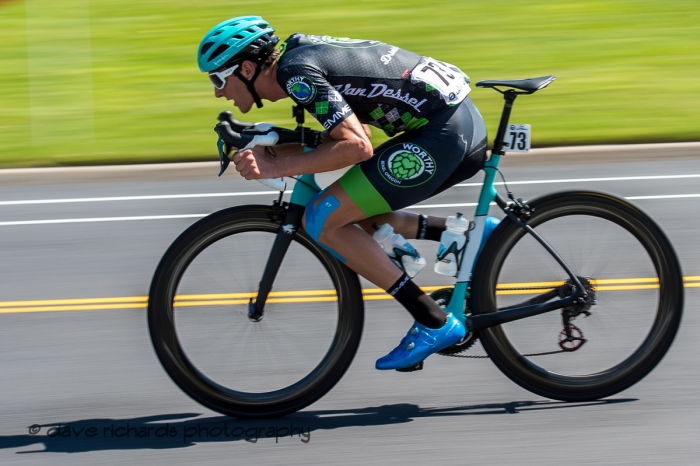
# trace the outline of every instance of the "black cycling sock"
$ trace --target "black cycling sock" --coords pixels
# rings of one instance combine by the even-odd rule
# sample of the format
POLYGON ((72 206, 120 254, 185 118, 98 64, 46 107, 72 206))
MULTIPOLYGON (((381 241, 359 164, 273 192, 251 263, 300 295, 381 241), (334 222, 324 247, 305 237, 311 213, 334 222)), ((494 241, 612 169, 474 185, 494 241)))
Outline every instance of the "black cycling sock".
POLYGON ((434 329, 442 327, 446 321, 446 313, 438 306, 436 302, 429 297, 404 273, 395 284, 386 291, 391 295, 405 307, 417 322, 429 328, 434 329))
POLYGON ((428 216, 420 214, 419 219, 418 232, 416 238, 419 239, 423 239, 435 241, 440 241, 442 232, 446 231, 446 218, 440 217, 428 216))

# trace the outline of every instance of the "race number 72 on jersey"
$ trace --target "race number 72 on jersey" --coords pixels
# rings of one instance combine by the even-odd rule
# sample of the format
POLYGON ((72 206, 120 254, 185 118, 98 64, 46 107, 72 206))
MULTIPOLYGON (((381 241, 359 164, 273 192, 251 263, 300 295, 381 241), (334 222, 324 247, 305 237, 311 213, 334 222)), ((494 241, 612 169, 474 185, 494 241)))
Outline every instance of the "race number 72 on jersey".
POLYGON ((411 72, 411 82, 415 84, 418 82, 422 82, 437 90, 448 104, 457 104, 464 100, 470 91, 468 78, 460 71, 443 62, 439 62, 431 58, 426 58, 417 65, 411 72))

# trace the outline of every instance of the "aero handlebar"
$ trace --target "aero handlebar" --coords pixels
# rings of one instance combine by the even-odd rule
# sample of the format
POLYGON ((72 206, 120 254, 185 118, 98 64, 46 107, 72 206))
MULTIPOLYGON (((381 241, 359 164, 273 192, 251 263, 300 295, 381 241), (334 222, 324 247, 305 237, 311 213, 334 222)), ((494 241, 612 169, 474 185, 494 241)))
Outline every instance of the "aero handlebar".
MULTIPOLYGON (((270 146, 289 143, 300 144, 314 148, 322 142, 321 132, 300 126, 294 130, 279 127, 266 123, 251 123, 241 122, 233 118, 230 111, 224 111, 218 115, 219 122, 214 129, 219 136, 218 145, 220 160, 220 177, 230 164, 229 152, 235 148, 237 151, 249 149, 256 146, 270 146)), ((286 182, 276 179, 260 179, 259 182, 273 189, 284 191, 286 187, 286 182)))

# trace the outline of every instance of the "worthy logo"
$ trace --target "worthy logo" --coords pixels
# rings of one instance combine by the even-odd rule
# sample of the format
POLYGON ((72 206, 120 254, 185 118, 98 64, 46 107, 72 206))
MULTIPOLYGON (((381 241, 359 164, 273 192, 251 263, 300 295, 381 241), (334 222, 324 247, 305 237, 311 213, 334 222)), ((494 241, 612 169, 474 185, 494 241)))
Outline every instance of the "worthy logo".
POLYGON ((434 158, 421 147, 410 143, 404 143, 392 146, 381 154, 378 161, 380 170, 385 179, 396 186, 405 187, 413 187, 424 183, 430 179, 433 175, 436 167, 434 158))
POLYGON ((286 84, 287 93, 295 98, 300 103, 304 104, 312 101, 315 97, 317 92, 316 87, 310 79, 304 76, 296 76, 289 79, 286 84))

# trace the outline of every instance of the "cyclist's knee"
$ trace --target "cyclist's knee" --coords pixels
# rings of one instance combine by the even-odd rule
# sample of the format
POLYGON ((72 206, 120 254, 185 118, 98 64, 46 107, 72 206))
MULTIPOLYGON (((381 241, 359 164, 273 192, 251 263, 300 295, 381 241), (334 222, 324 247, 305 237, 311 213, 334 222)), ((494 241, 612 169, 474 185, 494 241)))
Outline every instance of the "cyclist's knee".
POLYGON ((311 199, 307 205, 304 217, 304 225, 306 230, 313 239, 318 241, 322 231, 326 229, 329 216, 341 206, 339 202, 333 195, 326 195, 324 190, 311 199))
POLYGON ((329 221, 329 217, 340 207, 340 203, 334 195, 326 195, 324 190, 311 199, 307 205, 302 223, 306 231, 315 241, 323 246, 338 258, 344 261, 343 258, 328 246, 329 238, 332 238, 334 230, 338 228, 337 221, 329 221))

